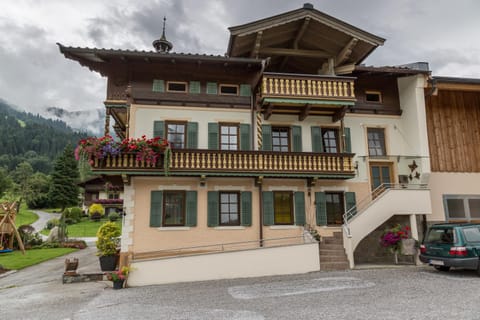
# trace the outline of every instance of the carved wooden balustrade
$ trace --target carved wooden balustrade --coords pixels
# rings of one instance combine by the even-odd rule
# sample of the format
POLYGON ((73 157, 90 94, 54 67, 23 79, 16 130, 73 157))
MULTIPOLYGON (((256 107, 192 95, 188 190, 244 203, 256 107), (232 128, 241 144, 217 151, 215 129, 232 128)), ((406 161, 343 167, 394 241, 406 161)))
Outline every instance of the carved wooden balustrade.
MULTIPOLYGON (((169 170, 172 174, 181 172, 198 173, 206 172, 226 175, 230 174, 255 175, 269 174, 306 175, 324 174, 341 175, 354 175, 354 170, 352 159, 354 154, 307 153, 291 153, 256 151, 233 151, 193 149, 174 149, 169 160, 169 170)), ((103 159, 94 159, 92 166, 94 171, 134 171, 156 171, 164 169, 163 154, 155 163, 137 160, 134 154, 121 154, 113 157, 109 156, 103 159)))
POLYGON ((261 93, 263 98, 267 97, 286 98, 300 98, 317 99, 338 100, 355 101, 354 84, 354 78, 342 77, 330 77, 311 75, 277 74, 275 73, 264 73, 262 81, 262 88, 261 93))

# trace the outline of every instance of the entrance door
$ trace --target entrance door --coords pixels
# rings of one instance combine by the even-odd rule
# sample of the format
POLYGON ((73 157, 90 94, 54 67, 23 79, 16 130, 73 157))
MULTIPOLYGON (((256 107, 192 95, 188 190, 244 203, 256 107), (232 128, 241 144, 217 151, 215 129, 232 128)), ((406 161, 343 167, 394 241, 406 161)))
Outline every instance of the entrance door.
POLYGON ((378 196, 378 195, 384 191, 384 189, 389 187, 388 183, 389 184, 393 183, 392 164, 390 163, 376 162, 378 163, 372 162, 370 165, 370 173, 371 185, 372 191, 376 190, 377 188, 383 184, 388 184, 383 188, 378 189, 376 193, 375 191, 374 197, 378 196))

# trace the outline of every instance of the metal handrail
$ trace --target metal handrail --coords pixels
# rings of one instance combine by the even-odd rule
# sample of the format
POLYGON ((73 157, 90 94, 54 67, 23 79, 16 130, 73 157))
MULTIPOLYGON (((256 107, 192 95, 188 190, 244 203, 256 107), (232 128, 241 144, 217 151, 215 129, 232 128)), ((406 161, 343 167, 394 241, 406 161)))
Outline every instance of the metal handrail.
MULTIPOLYGON (((288 237, 264 239, 246 241, 223 243, 219 243, 208 245, 195 246, 164 249, 155 251, 138 253, 137 255, 138 259, 143 259, 140 257, 145 256, 170 257, 182 255, 182 256, 217 252, 233 251, 235 249, 240 250, 253 249, 271 248, 277 246, 291 244, 291 245, 296 244, 314 243, 317 241, 311 237, 306 237, 304 233, 300 236, 288 237), (293 243, 293 240, 301 240, 297 243, 293 243), (276 242, 280 242, 272 245, 271 242, 276 242)), ((134 259, 136 258, 134 254, 134 259)))
POLYGON ((347 236, 351 238, 351 234, 349 226, 349 222, 354 218, 359 216, 363 212, 372 204, 377 201, 385 195, 387 190, 411 190, 426 189, 428 184, 405 184, 387 183, 383 183, 376 188, 367 196, 360 201, 354 206, 348 210, 343 214, 343 228, 347 236))

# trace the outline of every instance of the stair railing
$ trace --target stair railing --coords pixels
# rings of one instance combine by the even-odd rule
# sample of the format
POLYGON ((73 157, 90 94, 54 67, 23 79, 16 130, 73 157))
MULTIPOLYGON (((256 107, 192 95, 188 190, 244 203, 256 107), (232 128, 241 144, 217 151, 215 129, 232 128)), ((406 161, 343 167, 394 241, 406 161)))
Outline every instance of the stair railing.
POLYGON ((392 189, 399 190, 411 190, 426 189, 428 184, 405 184, 383 183, 376 188, 368 195, 364 198, 357 202, 355 206, 346 211, 343 215, 343 228, 345 233, 347 237, 351 237, 351 231, 349 226, 349 222, 354 218, 358 216, 362 213, 372 204, 377 201, 385 195, 387 191, 392 189))

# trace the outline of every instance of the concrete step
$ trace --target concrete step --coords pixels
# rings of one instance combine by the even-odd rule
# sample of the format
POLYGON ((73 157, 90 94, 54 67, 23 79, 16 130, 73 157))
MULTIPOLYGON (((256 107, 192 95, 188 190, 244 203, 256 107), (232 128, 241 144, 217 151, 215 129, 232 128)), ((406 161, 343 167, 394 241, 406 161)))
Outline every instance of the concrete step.
POLYGON ((320 270, 325 271, 341 270, 345 270, 349 269, 349 265, 348 262, 320 262, 320 270))
POLYGON ((321 263, 328 262, 348 263, 348 260, 346 256, 334 256, 328 255, 322 256, 321 254, 320 259, 320 261, 321 263))
POLYGON ((320 249, 319 254, 320 252, 320 256, 324 255, 337 256, 346 256, 345 252, 342 247, 342 250, 323 249, 320 249))
POLYGON ((338 250, 344 250, 343 244, 324 243, 320 243, 320 244, 319 248, 321 249, 338 250))
POLYGON ((325 244, 338 244, 343 245, 343 240, 341 239, 328 238, 324 238, 322 242, 320 243, 325 244))

